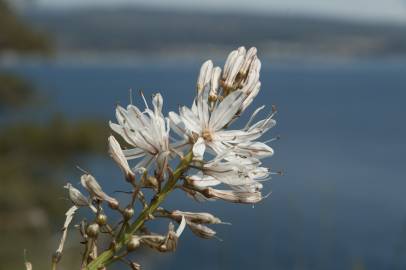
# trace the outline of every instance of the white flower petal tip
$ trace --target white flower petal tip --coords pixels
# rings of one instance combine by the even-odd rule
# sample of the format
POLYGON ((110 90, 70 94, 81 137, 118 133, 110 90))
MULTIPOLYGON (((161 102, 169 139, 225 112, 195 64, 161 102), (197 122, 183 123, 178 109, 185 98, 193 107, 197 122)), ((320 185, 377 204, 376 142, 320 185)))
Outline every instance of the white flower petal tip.
POLYGON ((177 229, 176 232, 176 236, 179 238, 183 232, 185 228, 186 224, 186 220, 184 216, 182 216, 180 224, 177 229))

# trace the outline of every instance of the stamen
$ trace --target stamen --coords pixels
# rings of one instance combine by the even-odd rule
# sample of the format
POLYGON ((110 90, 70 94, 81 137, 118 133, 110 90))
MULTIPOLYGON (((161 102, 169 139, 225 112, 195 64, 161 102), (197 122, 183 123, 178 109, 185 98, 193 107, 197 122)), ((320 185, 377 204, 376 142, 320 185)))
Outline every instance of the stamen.
POLYGON ((146 108, 149 109, 149 107, 146 100, 144 95, 143 90, 139 90, 141 96, 144 102, 146 108))
POLYGON ((133 92, 131 87, 129 90, 129 94, 130 104, 133 105, 133 92))

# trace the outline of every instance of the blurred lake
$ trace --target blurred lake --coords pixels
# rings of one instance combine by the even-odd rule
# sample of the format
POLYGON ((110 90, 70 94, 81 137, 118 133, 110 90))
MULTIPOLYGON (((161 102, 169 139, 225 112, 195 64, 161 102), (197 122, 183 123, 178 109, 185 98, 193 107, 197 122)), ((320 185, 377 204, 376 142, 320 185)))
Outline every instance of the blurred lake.
MULTIPOLYGON (((173 209, 180 207, 184 210, 205 209, 233 224, 214 227, 223 241, 196 239, 189 230, 183 235, 176 253, 163 256, 147 252, 139 259, 147 269, 341 269, 406 269, 406 184, 405 180, 406 132, 406 59, 395 61, 367 61, 336 64, 308 63, 301 61, 284 64, 266 62, 263 67, 261 92, 240 123, 257 107, 265 103, 269 111, 272 103, 278 107, 278 126, 271 132, 272 136, 280 135, 282 139, 272 143, 276 153, 273 158, 263 161, 275 170, 283 169, 286 174, 282 177, 275 177, 266 185, 265 192, 272 190, 272 196, 254 208, 249 205, 229 205, 220 202, 201 204, 192 201, 179 191, 173 194, 166 206, 173 209)), ((116 102, 125 105, 129 102, 128 88, 133 88, 135 103, 143 106, 137 92, 140 88, 148 95, 158 91, 164 95, 164 109, 177 110, 179 104, 190 105, 195 92, 195 82, 200 66, 198 61, 158 61, 151 63, 88 65, 47 61, 39 63, 22 63, 3 67, 30 78, 45 95, 52 95, 52 108, 74 119, 95 116, 105 120, 114 120, 114 109, 116 102)), ((87 165, 104 183, 106 190, 112 191, 125 186, 112 162, 107 159, 93 160, 87 165)), ((30 118, 31 113, 22 117, 30 118)))

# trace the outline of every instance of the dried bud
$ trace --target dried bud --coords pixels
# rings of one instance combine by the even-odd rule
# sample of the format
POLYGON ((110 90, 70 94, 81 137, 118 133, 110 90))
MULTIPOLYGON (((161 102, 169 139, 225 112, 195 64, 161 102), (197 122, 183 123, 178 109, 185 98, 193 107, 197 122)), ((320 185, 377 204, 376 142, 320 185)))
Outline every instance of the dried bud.
POLYGON ((108 204, 110 208, 115 210, 119 208, 119 204, 117 200, 114 199, 114 200, 109 201, 108 204))
POLYGON ((210 82, 211 74, 212 74, 213 62, 210 60, 208 60, 202 64, 199 74, 197 82, 197 91, 200 92, 204 88, 206 84, 210 82))
POLYGON ((187 220, 186 221, 186 222, 189 227, 194 234, 200 237, 205 239, 209 239, 213 238, 216 234, 216 232, 208 227, 204 225, 192 222, 193 221, 187 220))
POLYGON ((69 197, 69 198, 74 205, 78 207, 87 206, 89 206, 89 201, 79 190, 74 187, 73 187, 71 183, 67 183, 64 187, 64 188, 68 189, 69 197))
POLYGON ((81 184, 87 189, 89 193, 92 197, 102 201, 106 201, 110 204, 111 208, 118 207, 118 202, 116 199, 109 196, 105 193, 103 191, 101 187, 94 177, 89 174, 85 174, 81 176, 81 184))
POLYGON ((134 209, 130 207, 126 207, 128 208, 125 208, 123 212, 123 216, 126 221, 130 220, 133 217, 134 213, 134 209))
POLYGON ((141 265, 135 262, 131 262, 130 265, 131 269, 134 270, 141 270, 141 265))
POLYGON ((96 218, 96 223, 100 225, 101 226, 103 226, 107 224, 107 216, 104 214, 98 214, 96 218))
POLYGON ((27 261, 26 260, 25 265, 26 270, 32 270, 33 268, 31 263, 27 261))
POLYGON ((89 237, 93 238, 97 238, 97 236, 99 232, 99 225, 96 223, 92 223, 94 224, 89 225, 87 228, 86 232, 89 237))
POLYGON ((52 256, 52 260, 54 263, 58 263, 61 259, 62 257, 62 253, 58 251, 54 252, 52 256))
POLYGON ((140 238, 137 236, 132 236, 132 238, 130 240, 127 244, 127 251, 131 252, 132 251, 133 251, 139 247, 140 245, 140 238))
POLYGON ((131 182, 135 180, 135 176, 134 172, 130 169, 127 159, 126 159, 122 150, 118 142, 113 135, 108 138, 109 152, 109 154, 121 169, 123 172, 125 176, 127 181, 131 182))
POLYGON ((177 246, 178 238, 175 231, 174 232, 174 227, 173 223, 170 223, 169 226, 168 232, 166 238, 164 242, 161 246, 161 249, 165 251, 175 251, 177 246))
POLYGON ((175 218, 175 219, 179 220, 183 217, 192 222, 202 224, 221 224, 223 223, 220 219, 209 213, 199 212, 196 213, 192 212, 185 212, 177 210, 176 210, 171 213, 171 217, 175 218))
POLYGON ((173 223, 169 224, 168 232, 166 236, 158 235, 146 235, 141 237, 141 241, 150 247, 157 250, 161 252, 170 252, 176 250, 178 239, 182 233, 186 225, 186 220, 183 216, 179 226, 177 230, 175 232, 173 223))

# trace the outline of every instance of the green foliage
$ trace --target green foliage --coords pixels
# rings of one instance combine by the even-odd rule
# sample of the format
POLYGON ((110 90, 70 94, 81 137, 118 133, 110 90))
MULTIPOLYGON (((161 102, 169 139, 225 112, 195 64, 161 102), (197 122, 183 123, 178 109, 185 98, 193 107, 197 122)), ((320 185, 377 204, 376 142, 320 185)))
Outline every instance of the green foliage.
POLYGON ((34 97, 34 90, 30 83, 22 78, 12 74, 5 74, 0 73, 0 111, 9 108, 18 108, 30 102, 34 97))
POLYGON ((12 11, 4 0, 0 0, 0 52, 5 51, 16 51, 22 53, 34 53, 32 52, 40 53, 49 53, 51 48, 49 39, 42 33, 36 31, 30 28, 12 11))

